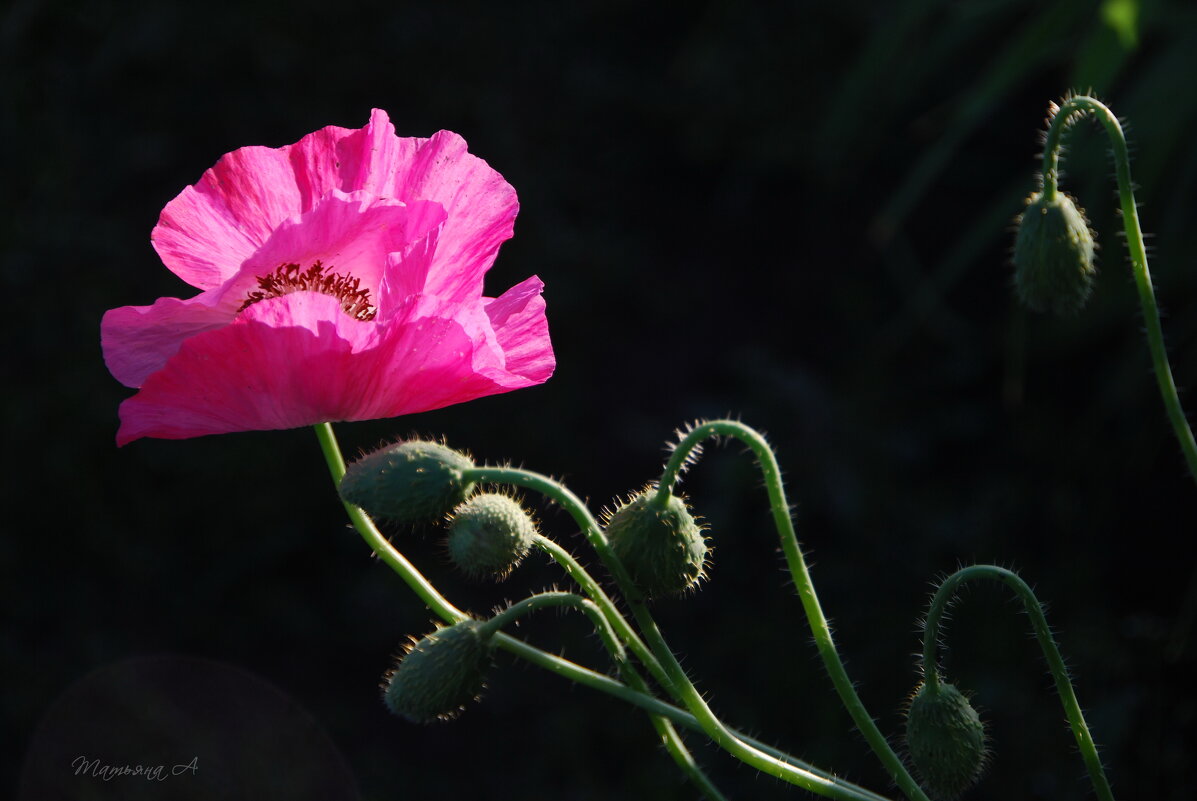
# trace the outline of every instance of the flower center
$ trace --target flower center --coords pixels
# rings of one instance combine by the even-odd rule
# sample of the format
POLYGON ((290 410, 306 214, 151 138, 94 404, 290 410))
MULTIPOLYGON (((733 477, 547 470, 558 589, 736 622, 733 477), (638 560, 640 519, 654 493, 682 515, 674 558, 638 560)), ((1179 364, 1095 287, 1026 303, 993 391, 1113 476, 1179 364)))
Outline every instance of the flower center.
POLYGON ((371 303, 369 289, 360 287, 360 279, 332 272, 331 264, 327 269, 320 261, 316 261, 307 269, 302 271, 298 263, 284 263, 271 273, 257 278, 258 289, 250 292, 237 310, 239 312, 260 301, 300 291, 315 291, 340 299, 342 310, 355 319, 362 321, 371 321, 378 311, 371 303))

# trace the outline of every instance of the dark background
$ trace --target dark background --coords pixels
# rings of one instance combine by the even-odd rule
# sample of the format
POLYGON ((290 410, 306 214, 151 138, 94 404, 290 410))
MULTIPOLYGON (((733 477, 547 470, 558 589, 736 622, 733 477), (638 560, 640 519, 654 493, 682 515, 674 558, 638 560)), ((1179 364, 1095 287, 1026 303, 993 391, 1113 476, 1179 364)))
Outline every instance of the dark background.
MULTIPOLYGON (((106 309, 190 291, 160 264, 147 240, 161 207, 226 152, 246 144, 285 145, 326 124, 360 128, 373 105, 388 110, 401 136, 454 130, 518 189, 523 210, 486 283, 492 296, 534 272, 543 278, 559 370, 544 386, 405 419, 338 426, 349 453, 411 431, 439 436, 489 462, 510 461, 560 477, 597 508, 655 476, 674 426, 728 413, 766 431, 777 448, 817 586, 861 695, 886 732, 898 736, 930 581, 964 563, 987 560, 1018 568, 1045 600, 1119 798, 1191 799, 1194 789, 1194 538, 1197 498, 1156 393, 1121 236, 1104 136, 1087 123, 1072 138, 1064 186, 1084 204, 1103 244, 1094 299, 1074 320, 1022 313, 1009 293, 1010 222, 1034 184, 1039 131, 1048 100, 1090 86, 1128 121, 1143 221, 1178 385, 1197 387, 1197 8, 1181 0, 627 3, 135 3, 14 0, 0 14, 4 348, 4 534, 0 542, 3 680, 0 774, 28 798, 695 799, 637 711, 501 656, 485 699, 453 724, 418 727, 387 715, 376 684, 404 637, 430 630, 429 614, 347 527, 312 432, 300 430, 114 445, 118 403, 131 394, 108 375, 100 356, 98 320, 106 309), (198 774, 159 784, 71 782, 69 760, 82 753, 116 763, 184 762, 202 751, 198 774), (1109 24, 1125 8, 1138 13, 1131 37, 1109 24), (301 780, 307 770, 345 789, 342 795, 301 780), (129 707, 104 707, 123 676, 129 707)), ((684 483, 717 548, 710 583, 694 598, 659 605, 664 632, 723 718, 873 789, 897 795, 835 701, 787 581, 753 462, 731 447, 710 450, 684 483)), ((948 633, 947 669, 990 720, 995 754, 989 775, 969 798, 1078 799, 1092 795, 1026 621, 1001 587, 969 590, 948 633)), ((477 613, 563 580, 537 557, 500 587, 472 584, 450 570, 434 537, 395 540, 454 602, 477 613)), ((531 641, 603 670, 606 662, 582 620, 547 613, 520 628, 531 641)), ((690 739, 701 761, 732 798, 782 798, 789 789, 690 739)), ((531 498, 547 531, 587 553, 566 515, 531 498)))

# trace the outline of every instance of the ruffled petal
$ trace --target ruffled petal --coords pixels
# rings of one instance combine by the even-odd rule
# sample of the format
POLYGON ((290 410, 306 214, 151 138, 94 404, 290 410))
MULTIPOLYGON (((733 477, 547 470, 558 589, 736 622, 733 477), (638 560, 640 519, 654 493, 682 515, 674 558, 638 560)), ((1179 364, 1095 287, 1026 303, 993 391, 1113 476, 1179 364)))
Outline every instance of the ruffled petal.
POLYGON ((511 375, 520 377, 533 385, 546 381, 555 372, 555 357, 550 340, 543 296, 543 284, 538 277, 534 276, 510 289, 497 299, 486 299, 485 310, 496 333, 497 343, 504 355, 504 371, 511 375))
POLYGON ((147 378, 138 393, 120 406, 119 446, 145 436, 174 439, 245 430, 284 429, 324 422, 375 419, 425 411, 542 382, 545 377, 512 374, 497 365, 496 335, 483 330, 490 325, 481 303, 462 306, 431 296, 409 296, 403 311, 386 324, 358 321, 342 313, 337 299, 317 293, 299 292, 253 304, 230 325, 190 337, 162 369, 147 378))
MULTIPOLYGON (((417 201, 407 204, 391 200, 378 200, 365 193, 344 194, 336 190, 311 211, 281 224, 268 241, 251 256, 239 274, 219 289, 185 300, 164 297, 151 306, 128 306, 106 312, 101 324, 101 341, 106 363, 114 376, 126 386, 139 387, 150 374, 162 368, 185 339, 231 322, 250 292, 257 287, 257 279, 286 263, 297 263, 304 267, 321 260, 330 270, 359 279, 378 305, 383 264, 414 249, 420 252, 435 249, 435 235, 444 219, 444 210, 436 203, 417 201)), ((418 291, 428 267, 416 258, 407 276, 408 265, 402 264, 398 269, 405 274, 406 294, 418 291)))
POLYGON ((405 310, 405 302, 410 296, 421 294, 435 255, 440 229, 431 230, 425 237, 410 242, 403 250, 388 254, 379 292, 378 306, 380 322, 405 310))
POLYGON ((376 392, 362 391, 374 399, 359 409, 359 416, 346 419, 369 419, 417 413, 541 383, 549 377, 551 369, 528 375, 512 370, 499 333, 495 332, 483 298, 469 303, 456 303, 437 296, 410 296, 406 302, 407 310, 386 326, 386 345, 371 354, 375 361, 374 368, 383 386, 376 392))
POLYGON ((447 221, 439 236, 436 258, 424 292, 451 299, 475 298, 481 295, 484 274, 492 266, 500 245, 512 236, 519 205, 515 190, 483 160, 468 153, 465 141, 456 134, 442 130, 429 139, 400 139, 397 155, 401 160, 394 170, 394 196, 402 198, 421 198, 438 202, 447 210, 447 221))
MULTIPOLYGON (((257 287, 257 279, 270 273, 283 264, 295 263, 305 267, 319 261, 330 271, 358 279, 377 305, 384 273, 391 253, 406 253, 414 242, 426 243, 430 235, 435 248, 435 233, 446 217, 440 204, 426 201, 401 202, 393 199, 380 199, 366 192, 345 193, 334 190, 310 211, 281 223, 263 246, 247 258, 238 275, 221 289, 222 297, 235 296, 241 299, 257 287)), ((416 263, 407 282, 418 287, 425 279, 416 263)))
POLYGON ((359 130, 329 126, 283 148, 245 147, 225 155, 196 183, 167 204, 150 238, 164 263, 183 280, 203 290, 213 289, 233 277, 244 261, 261 247, 280 223, 314 208, 330 191, 364 192, 401 201, 431 200, 444 206, 449 216, 426 291, 452 298, 481 294, 482 276, 493 262, 500 244, 511 236, 518 205, 515 190, 483 160, 468 153, 462 137, 442 130, 430 138, 398 138, 385 112, 375 109, 368 124, 359 130))
POLYGON ((214 293, 205 293, 190 299, 161 298, 151 306, 127 306, 110 310, 104 314, 101 323, 101 342, 105 363, 114 377, 128 387, 140 387, 148 376, 162 368, 185 340, 196 335, 228 324, 236 314, 235 307, 218 305, 214 293))
POLYGON ((148 377, 137 394, 121 404, 118 446, 145 436, 174 439, 245 430, 282 429, 341 419, 357 404, 360 382, 373 380, 354 367, 368 367, 367 360, 355 360, 353 355, 377 346, 378 326, 345 316, 336 297, 311 292, 299 292, 253 304, 227 326, 189 338, 161 370, 148 377))
POLYGON ((362 189, 384 197, 393 197, 401 200, 424 199, 440 203, 447 211, 447 221, 439 237, 436 258, 423 291, 453 300, 481 296, 483 275, 493 263, 501 243, 511 237, 519 204, 515 190, 482 159, 469 153, 465 141, 455 133, 441 131, 428 138, 399 138, 385 112, 375 108, 360 137, 337 142, 343 190, 362 189))
MULTIPOLYGON (((276 226, 288 219, 311 210, 334 188, 346 192, 371 189, 370 183, 362 180, 363 162, 370 160, 372 148, 394 148, 395 133, 384 112, 375 111, 367 127, 353 130, 331 125, 307 135, 294 144, 278 148, 250 146, 226 154, 192 186, 186 188, 165 207, 150 238, 166 266, 186 282, 201 289, 211 289, 230 279, 248 256, 264 244, 276 226)), ((403 200, 391 192, 374 194, 403 200)))
POLYGON ((244 261, 263 245, 280 223, 305 211, 294 173, 284 151, 257 146, 242 148, 225 155, 193 186, 186 188, 164 208, 151 235, 152 243, 166 266, 187 283, 205 290, 217 287, 233 276, 244 261))

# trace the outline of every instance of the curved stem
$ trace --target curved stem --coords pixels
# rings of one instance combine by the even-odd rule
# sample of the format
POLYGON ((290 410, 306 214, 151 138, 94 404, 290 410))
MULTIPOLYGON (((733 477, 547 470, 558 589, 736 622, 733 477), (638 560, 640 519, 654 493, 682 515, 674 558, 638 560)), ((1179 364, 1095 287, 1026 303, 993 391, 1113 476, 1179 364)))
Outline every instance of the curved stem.
POLYGON ((570 576, 607 616, 608 622, 619 634, 662 687, 673 696, 672 683, 657 659, 598 583, 570 553, 556 542, 539 534, 533 539, 533 544, 542 550, 562 566, 570 576))
MULTIPOLYGON (((649 694, 641 678, 638 689, 535 647, 500 631, 491 636, 495 645, 523 659, 577 683, 608 694, 648 711, 667 748, 676 761, 708 796, 719 799, 718 792, 693 761, 671 724, 675 723, 697 731, 705 730, 695 716, 649 694)), ((455 623, 470 617, 443 598, 411 563, 385 539, 362 510, 349 504, 344 505, 356 528, 373 550, 446 622, 455 623)), ((724 731, 748 748, 769 758, 797 777, 814 777, 813 791, 830 797, 852 801, 889 801, 884 797, 848 782, 738 731, 724 727, 724 731)), ((568 489, 534 473, 515 471, 526 483, 504 479, 508 482, 539 490, 568 508, 585 530, 590 525, 605 546, 605 539, 586 507, 568 489)), ((332 478, 338 483, 345 473, 344 461, 330 423, 315 426, 332 478)), ((651 663, 656 661, 633 631, 633 640, 645 648, 651 663)), ((575 562, 579 575, 589 575, 575 562)), ((497 478, 475 478, 474 480, 501 480, 497 478)), ((806 785, 783 776, 794 784, 806 785)), ((620 668, 631 666, 625 660, 620 668)))
MULTIPOLYGON (((503 483, 531 489, 551 499, 564 508, 574 519, 596 550, 601 547, 614 560, 601 529, 583 502, 565 487, 540 474, 516 468, 478 467, 463 471, 464 480, 480 483, 503 483)), ((619 611, 612 600, 582 566, 566 551, 548 538, 537 537, 534 543, 560 563, 593 601, 599 605, 618 634, 664 689, 674 694, 672 683, 653 653, 619 611)), ((630 585, 626 572, 616 559, 614 563, 626 580, 619 583, 630 585)))
POLYGON ((677 729, 669 719, 651 714, 650 719, 663 745, 678 766, 703 793, 706 797, 715 801, 727 801, 726 797, 722 794, 694 759, 677 729))
MULTIPOLYGON (((498 647, 571 681, 608 694, 691 730, 703 732, 704 728, 695 715, 651 695, 638 692, 609 676, 588 669, 537 648, 503 633, 497 633, 492 640, 498 647)), ((737 740, 782 763, 818 777, 836 788, 832 797, 865 801, 889 801, 885 797, 837 777, 832 773, 808 764, 738 730, 726 728, 727 732, 737 740)))
MULTIPOLYGON (((406 558, 383 537, 371 520, 360 508, 343 502, 352 523, 374 552, 395 571, 435 614, 451 624, 469 617, 440 594, 406 558)), ((543 601, 545 595, 536 596, 514 613, 515 606, 496 617, 502 619, 492 630, 499 645, 509 650, 516 648, 526 660, 533 654, 550 656, 529 646, 520 649, 514 645, 521 642, 502 634, 496 630, 517 615, 545 605, 564 604, 577 605, 590 617, 606 647, 626 677, 626 662, 621 641, 614 635, 608 617, 592 602, 569 593, 558 593, 543 601)), ((670 755, 688 777, 713 801, 723 801, 723 796, 696 763, 668 718, 657 714, 650 714, 650 718, 670 755)), ((345 473, 345 464, 330 423, 316 425, 316 432, 333 479, 338 483, 345 473)), ((631 691, 647 695, 647 687, 637 674, 631 691)), ((554 657, 552 663, 559 672, 574 663, 554 657)), ((615 689, 612 684, 600 683, 599 688, 611 693, 615 689)), ((622 621, 609 598, 602 595, 618 619, 622 621)), ((590 578, 590 583, 602 594, 601 588, 590 578)), ((584 570, 575 561, 576 571, 585 574, 584 570)), ((651 657, 651 652, 640 642, 642 650, 651 657)))
POLYGON ((572 516, 606 567, 619 584, 626 597, 640 597, 626 570, 614 555, 601 528, 585 504, 566 487, 541 474, 521 469, 500 467, 475 467, 463 471, 463 475, 467 480, 508 484, 534 490, 559 504, 572 516))
MULTIPOLYGON (((763 772, 821 795, 841 797, 842 787, 832 780, 747 744, 733 733, 714 715, 684 672, 668 647, 623 566, 612 552, 604 534, 586 506, 567 488, 537 473, 513 468, 476 467, 463 472, 464 478, 477 482, 505 483, 532 489, 554 500, 569 512, 581 528, 601 559, 620 585, 641 629, 649 639, 649 645, 664 669, 666 677, 665 683, 693 714, 704 732, 726 751, 763 772)), ((632 650, 636 651, 639 638, 625 638, 632 650)), ((647 666, 652 663, 636 654, 647 666)))
MULTIPOLYGON (((619 640, 602 610, 592 601, 572 593, 558 592, 546 592, 524 599, 498 614, 482 626, 483 633, 490 636, 509 623, 526 613, 551 606, 570 606, 581 609, 591 620, 605 647, 618 667, 622 678, 629 687, 639 693, 650 694, 647 685, 627 659, 623 643, 619 640)), ((658 714, 649 713, 650 719, 662 743, 675 762, 699 789, 712 801, 727 801, 723 795, 696 762, 670 720, 658 714)))
POLYGON ((542 609, 568 606, 583 612, 593 623, 601 639, 617 663, 626 660, 622 644, 615 636, 606 618, 594 603, 583 597, 573 593, 557 591, 548 591, 539 593, 523 599, 491 617, 480 626, 479 631, 483 637, 489 638, 506 626, 523 616, 542 609))
MULTIPOLYGON (((358 507, 342 501, 350 520, 354 527, 378 557, 388 565, 437 616, 450 623, 455 623, 470 617, 449 602, 380 532, 366 513, 358 507)), ((339 484, 345 473, 345 464, 330 423, 321 423, 314 427, 331 474, 335 483, 339 484)))
POLYGON ((763 772, 817 794, 833 798, 849 798, 844 787, 833 779, 807 770, 796 771, 793 762, 777 758, 747 743, 720 721, 697 690, 665 643, 654 621, 649 617, 642 618, 639 613, 644 606, 638 602, 633 608, 639 607, 637 618, 645 634, 682 696, 682 700, 704 732, 721 747, 747 764, 763 772))
POLYGON ((1160 317, 1153 288, 1131 180, 1129 155, 1125 136, 1117 118, 1109 108, 1095 98, 1087 96, 1074 96, 1065 99, 1051 118, 1045 145, 1043 168, 1043 196, 1049 200, 1053 199, 1057 190, 1059 170, 1060 141, 1063 130, 1085 114, 1092 114, 1104 127, 1112 146, 1119 195, 1127 246, 1144 319, 1147 337, 1157 383, 1172 428, 1186 460, 1191 476, 1197 482, 1197 444, 1181 405, 1165 347, 1160 317))
POLYGON ((904 794, 917 801, 927 801, 927 796, 910 774, 861 701, 836 649, 829 624, 823 612, 797 539, 775 455, 762 435, 746 425, 734 420, 717 420, 698 425, 686 434, 675 448, 664 470, 658 486, 658 496, 672 492, 681 470, 696 447, 705 439, 712 436, 732 436, 744 442, 753 452, 761 468, 775 523, 788 566, 823 663, 838 694, 860 732, 904 794))
POLYGON ((959 570, 942 583, 935 594, 927 617, 923 648, 923 664, 927 682, 936 687, 939 680, 936 653, 941 620, 948 604, 957 587, 966 581, 981 578, 998 580, 1010 586, 1023 603, 1055 682, 1066 715, 1096 792, 1102 801, 1114 801, 1113 796, 1093 740, 1076 697, 1068 672, 1048 625, 1041 606, 1030 587, 1016 574, 1006 569, 990 565, 976 565, 959 570))

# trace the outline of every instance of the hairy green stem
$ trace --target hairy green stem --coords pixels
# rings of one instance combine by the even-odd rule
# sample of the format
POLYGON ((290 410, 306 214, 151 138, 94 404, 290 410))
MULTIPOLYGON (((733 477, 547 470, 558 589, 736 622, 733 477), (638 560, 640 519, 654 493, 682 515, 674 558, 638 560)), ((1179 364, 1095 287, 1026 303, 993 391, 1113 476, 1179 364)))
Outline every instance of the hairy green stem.
MULTIPOLYGON (((466 613, 456 608, 384 537, 367 514, 360 508, 349 503, 342 501, 351 522, 360 535, 379 558, 387 564, 437 616, 449 623, 456 623, 469 617, 466 613)), ((330 423, 321 423, 314 427, 335 485, 339 484, 345 473, 345 463, 330 423)))
POLYGON ((1108 107, 1093 97, 1074 96, 1066 98, 1052 116, 1046 138, 1043 159, 1043 195, 1046 200, 1053 200, 1058 190, 1061 137, 1064 130, 1083 115, 1092 114, 1104 127, 1112 146, 1119 195, 1127 246, 1144 319, 1147 337, 1157 383, 1172 428, 1186 460, 1191 476, 1197 482, 1197 443, 1181 405, 1165 347, 1159 310, 1156 302, 1134 195, 1130 171, 1130 162, 1126 139, 1118 119, 1108 107))
MULTIPOLYGON (((411 563, 380 532, 366 513, 358 507, 342 502, 355 528, 371 548, 425 603, 437 616, 450 623, 456 623, 469 617, 443 597, 411 563)), ((652 698, 642 679, 636 674, 632 689, 613 681, 592 683, 589 671, 568 661, 548 654, 498 631, 493 638, 497 645, 543 665, 547 662, 555 672, 577 671, 570 678, 627 699, 623 691, 635 693, 637 698, 652 698)), ((723 796, 694 760, 668 716, 650 712, 650 719, 674 761, 711 801, 723 801, 723 796)), ((339 484, 345 473, 345 463, 331 425, 325 422, 314 427, 334 483, 339 484)), ((621 642, 611 631, 610 616, 587 600, 582 608, 592 619, 603 641, 623 672, 626 665, 621 642)), ((590 578, 590 583, 601 593, 601 588, 590 578)), ((651 658, 651 652, 640 642, 641 647, 651 658)), ((614 605, 603 595, 611 609, 615 611, 614 605)), ((584 574, 584 570, 575 563, 577 571, 584 574)), ((616 611, 615 617, 622 620, 616 611)))
POLYGON ((679 690, 685 705, 693 715, 701 729, 718 745, 750 766, 816 794, 838 799, 856 797, 855 793, 833 778, 806 770, 795 771, 793 762, 775 757, 748 744, 718 719, 691 681, 665 642, 654 620, 646 614, 643 602, 632 602, 638 622, 654 651, 662 661, 675 685, 679 690))
POLYGON ((626 570, 613 553, 600 526, 584 503, 565 486, 541 474, 523 469, 485 466, 463 470, 463 475, 467 480, 510 484, 533 490, 551 499, 567 511, 574 519, 606 568, 610 571, 626 596, 639 597, 638 593, 626 570))
POLYGON ((1010 586, 1022 602, 1054 679, 1063 707, 1097 795, 1103 801, 1114 801, 1113 796, 1093 740, 1076 697, 1068 672, 1048 625, 1041 606, 1030 587, 1016 574, 1009 570, 991 565, 975 565, 957 571, 940 585, 934 596, 927 616, 923 647, 923 663, 926 682, 933 688, 938 686, 939 680, 936 652, 942 618, 956 589, 964 582, 980 578, 998 580, 1010 586))
POLYGON ((537 535, 533 540, 533 544, 554 559, 608 617, 608 622, 620 635, 663 688, 672 693, 672 685, 660 663, 599 584, 567 550, 548 537, 537 535))
MULTIPOLYGON (((654 654, 664 668, 667 677, 665 683, 690 711, 704 732, 722 748, 746 763, 764 772, 818 794, 836 798, 858 797, 855 789, 845 789, 844 785, 804 766, 800 768, 793 759, 780 758, 747 743, 729 729, 715 716, 669 649, 625 569, 612 552, 603 532, 585 504, 564 486, 542 475, 523 469, 480 467, 464 471, 465 478, 478 482, 506 483, 534 490, 552 499, 569 512, 621 587, 654 654)), ((635 653, 639 638, 626 641, 635 653)), ((652 663, 636 653, 647 666, 652 663)), ((917 801, 927 801, 924 795, 917 801)))
POLYGON ((732 436, 744 442, 753 452, 761 468, 775 523, 789 569, 822 660, 836 690, 860 732, 904 794, 915 801, 927 801, 927 796, 908 771, 865 707, 848 675, 834 643, 830 627, 823 612, 797 539, 775 455, 763 436, 751 428, 735 420, 718 420, 700 424, 684 435, 671 454, 659 482, 655 502, 672 492, 682 469, 697 446, 711 436, 732 436))
MULTIPOLYGON (((612 600, 593 577, 564 549, 548 538, 538 536, 533 543, 562 565, 571 577, 602 610, 617 633, 663 688, 673 694, 672 682, 652 652, 620 612, 612 600)), ((516 468, 477 467, 463 471, 463 479, 477 483, 503 483, 531 489, 551 499, 566 510, 583 530, 591 543, 595 543, 594 534, 606 547, 606 541, 585 504, 564 486, 540 474, 516 468)))
MULTIPOLYGON (((605 693, 652 713, 667 718, 678 725, 697 732, 703 732, 704 728, 695 715, 647 693, 638 692, 607 675, 593 671, 557 656, 538 649, 518 639, 499 632, 492 640, 501 648, 566 679, 605 693)), ((838 794, 833 797, 866 801, 890 801, 885 797, 840 778, 830 772, 804 762, 738 730, 727 727, 726 731, 739 741, 781 762, 818 777, 838 788, 838 794)))
MULTIPOLYGON (((498 614, 482 626, 482 631, 491 634, 526 613, 551 606, 572 606, 585 612, 591 620, 601 640, 617 666, 625 683, 635 691, 646 694, 650 692, 647 684, 627 659, 623 643, 619 640, 602 610, 592 601, 572 593, 558 592, 546 592, 524 599, 498 614)), ((670 719, 657 714, 649 713, 650 720, 664 746, 679 767, 711 801, 726 801, 724 796, 696 762, 670 719)))
POLYGON ((583 612, 592 622, 601 639, 618 664, 626 659, 623 646, 613 632, 606 618, 594 603, 583 597, 573 593, 558 591, 546 591, 527 597, 499 612, 483 623, 479 629, 481 635, 488 638, 525 615, 546 608, 571 607, 583 612))

